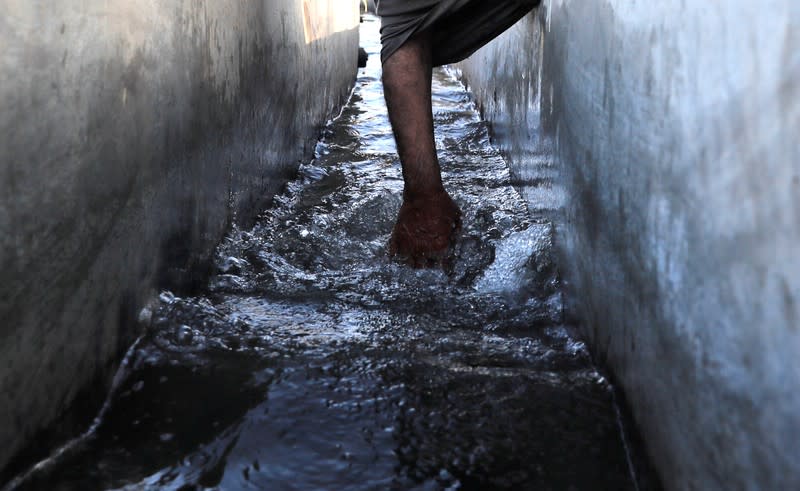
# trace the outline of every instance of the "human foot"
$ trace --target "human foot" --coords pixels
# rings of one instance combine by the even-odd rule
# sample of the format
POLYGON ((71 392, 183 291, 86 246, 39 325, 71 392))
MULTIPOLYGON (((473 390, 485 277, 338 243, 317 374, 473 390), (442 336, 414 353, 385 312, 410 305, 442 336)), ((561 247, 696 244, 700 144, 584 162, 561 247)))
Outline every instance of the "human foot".
POLYGON ((461 212, 446 191, 442 191, 422 196, 405 197, 392 233, 389 245, 389 254, 416 268, 424 267, 443 266, 448 250, 455 240, 461 225, 461 212))

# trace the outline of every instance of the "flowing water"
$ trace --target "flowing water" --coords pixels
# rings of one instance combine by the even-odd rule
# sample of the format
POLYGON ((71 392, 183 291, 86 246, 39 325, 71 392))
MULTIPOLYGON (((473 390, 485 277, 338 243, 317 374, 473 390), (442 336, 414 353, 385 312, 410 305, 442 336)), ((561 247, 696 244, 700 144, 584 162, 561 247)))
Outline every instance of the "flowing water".
POLYGON ((511 185, 508 167, 489 141, 488 133, 462 85, 447 70, 434 71, 434 113, 446 184, 464 213, 464 227, 449 270, 413 270, 388 260, 385 245, 399 206, 402 180, 382 95, 376 20, 367 18, 362 42, 372 54, 368 67, 361 71, 350 103, 326 129, 315 159, 301 167, 298 176, 251 230, 233 230, 217 251, 216 270, 203 294, 183 298, 163 292, 147 332, 129 352, 107 403, 91 430, 25 477, 18 489, 76 490, 315 489, 381 490, 390 489, 636 489, 610 385, 593 366, 585 347, 562 322, 560 284, 552 256, 552 218, 532 215, 511 185))

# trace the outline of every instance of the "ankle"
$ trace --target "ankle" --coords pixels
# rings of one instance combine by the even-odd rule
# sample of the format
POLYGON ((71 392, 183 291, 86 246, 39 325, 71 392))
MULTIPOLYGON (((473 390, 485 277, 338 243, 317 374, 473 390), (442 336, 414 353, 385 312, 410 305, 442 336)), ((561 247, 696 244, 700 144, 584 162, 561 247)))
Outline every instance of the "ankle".
POLYGON ((403 192, 403 199, 408 202, 419 201, 434 198, 438 198, 444 195, 449 196, 442 183, 422 187, 417 186, 410 189, 407 185, 403 192))

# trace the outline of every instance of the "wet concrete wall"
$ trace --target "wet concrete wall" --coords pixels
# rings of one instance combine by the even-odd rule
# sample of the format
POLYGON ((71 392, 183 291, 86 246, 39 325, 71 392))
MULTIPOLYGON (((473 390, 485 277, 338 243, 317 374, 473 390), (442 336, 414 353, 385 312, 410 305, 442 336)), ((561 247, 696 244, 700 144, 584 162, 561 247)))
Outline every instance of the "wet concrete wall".
POLYGON ((793 489, 800 486, 800 302, 800 3, 791 0, 706 2, 630 2, 623 0, 549 0, 505 35, 460 66, 486 116, 494 123, 496 141, 512 160, 518 184, 534 209, 557 202, 566 215, 559 234, 566 279, 596 357, 606 362, 623 387, 663 481, 669 489, 793 489))
POLYGON ((118 359, 141 330, 136 318, 159 287, 189 287, 202 273, 204 261, 232 221, 245 221, 259 211, 301 160, 309 158, 320 127, 346 99, 356 73, 359 3, 328 0, 102 1, 3 0, 0 21, 0 304, 0 467, 3 477, 42 456, 57 442, 76 433, 97 412, 118 359))

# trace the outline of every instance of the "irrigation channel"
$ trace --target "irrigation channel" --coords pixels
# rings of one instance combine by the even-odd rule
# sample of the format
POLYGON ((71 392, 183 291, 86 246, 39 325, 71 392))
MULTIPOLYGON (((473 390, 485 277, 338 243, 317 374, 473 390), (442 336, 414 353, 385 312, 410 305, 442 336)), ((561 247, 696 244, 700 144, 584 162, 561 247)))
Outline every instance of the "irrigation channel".
POLYGON ((552 209, 530 210, 512 185, 508 166, 490 142, 489 133, 463 86, 448 69, 435 69, 433 93, 436 134, 446 185, 463 211, 464 227, 448 269, 414 270, 387 258, 387 240, 401 201, 402 179, 381 89, 377 19, 366 18, 361 41, 371 55, 368 66, 361 70, 350 102, 327 127, 312 159, 250 230, 233 229, 216 252, 216 270, 202 293, 186 297, 163 291, 147 332, 129 351, 106 405, 90 431, 16 482, 18 489, 78 490, 244 490, 527 489, 548 490, 620 490, 639 489, 612 388, 562 318, 562 291, 554 258, 552 209))

